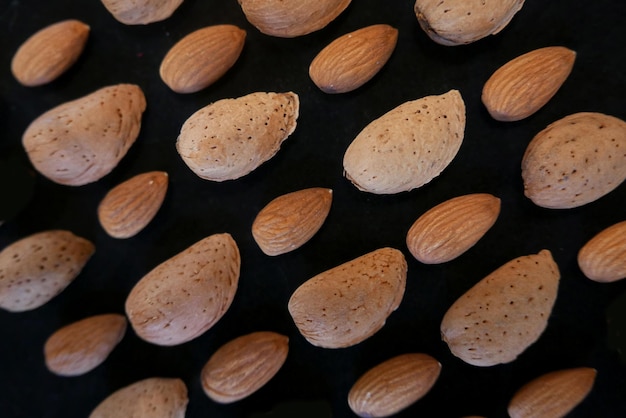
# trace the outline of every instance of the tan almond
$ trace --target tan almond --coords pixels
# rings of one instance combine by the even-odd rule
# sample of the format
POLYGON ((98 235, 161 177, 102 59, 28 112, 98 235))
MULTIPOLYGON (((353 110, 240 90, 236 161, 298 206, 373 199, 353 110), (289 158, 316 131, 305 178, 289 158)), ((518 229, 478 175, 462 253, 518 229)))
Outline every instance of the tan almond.
POLYGON ((313 82, 323 91, 327 93, 343 93, 353 91, 369 81, 380 71, 390 58, 396 46, 398 35, 398 29, 385 24, 378 24, 366 27, 344 35, 336 39, 319 52, 312 62, 309 68, 309 75, 313 82))
POLYGON ((420 262, 428 264, 434 264, 443 263, 455 259, 475 245, 495 223, 500 213, 500 199, 490 194, 484 193, 476 193, 452 198, 432 208, 418 218, 409 229, 406 239, 407 246, 412 255, 420 262))
POLYGON ((65 326, 53 333, 46 341, 44 348, 44 355, 46 367, 52 372, 61 376, 77 376, 87 373, 103 363, 116 346, 120 343, 126 331, 127 323, 125 316, 118 314, 104 314, 88 317, 65 326))
POLYGON ((156 215, 164 200, 168 186, 168 173, 160 171, 153 171, 137 175, 119 184, 109 191, 99 204, 97 212, 99 221, 104 230, 111 236, 115 238, 128 238, 134 236, 146 227, 156 215))
POLYGON ((564 209, 582 206, 595 201, 617 188, 626 178, 626 122, 618 118, 600 113, 582 112, 567 116, 551 124, 535 136, 529 144, 524 154, 521 166, 525 195, 537 205, 545 208, 564 209))
POLYGON ((80 273, 83 268, 95 251, 95 247, 90 241, 65 230, 50 230, 33 234, 19 240, 4 248, 0 253, 0 307, 9 311, 18 312, 33 310, 43 305, 63 291, 80 273))
POLYGON ((383 362, 374 367, 361 376, 352 387, 348 395, 348 403, 352 411, 360 417, 387 417, 402 411, 425 396, 435 384, 440 374, 441 364, 434 358, 428 354, 416 353, 410 353, 397 356, 383 362))
POLYGON ((152 23, 162 21, 170 17, 178 8, 182 4, 183 0, 101 0, 105 7, 117 21, 127 25, 143 25, 152 23))
POLYGON ((290 38, 305 35, 319 30, 325 27, 339 16, 350 4, 352 0, 323 0, 311 1, 289 0, 238 0, 244 14, 249 22, 261 32, 267 35, 286 38, 290 38))
POLYGON ((488 79, 483 88, 482 95, 482 101, 490 114, 495 119, 501 121, 517 121, 532 115, 545 105, 557 92, 566 80, 572 70, 576 56, 576 52, 564 47, 555 46, 537 49, 522 55, 510 61, 501 67, 488 79))
POLYGON ((287 357, 289 348, 287 336, 268 331, 258 331, 238 337, 220 347, 210 358, 203 368, 201 374, 201 381, 203 389, 207 396, 216 402, 224 404, 235 402, 249 396, 267 384, 282 367, 287 357))
POLYGON ((178 93, 194 93, 206 88, 222 77, 237 61, 244 47, 246 32, 237 26, 224 24, 206 27, 195 31, 187 35, 179 41, 167 52, 160 65, 160 76, 164 83, 174 91, 178 93))
POLYGON ((611 226, 601 231, 588 241, 580 250, 577 258, 578 264, 585 276, 594 281, 607 283, 612 282, 626 278, 626 221, 622 221, 611 226))
POLYGON ((31 123, 23 134, 22 143, 32 164, 38 172, 56 183, 73 186, 80 186, 97 181, 112 171, 134 143, 140 132, 142 115, 146 107, 145 95, 138 86, 130 84, 120 84, 105 87, 85 96, 62 104, 42 114, 31 123))
POLYGON ((564 417, 580 404, 592 390, 597 373, 595 369, 586 367, 559 370, 545 374, 529 382, 517 391, 508 405, 508 413, 511 418, 532 418, 541 417, 548 418, 552 417, 556 418, 564 417))
POLYGON ((84 49, 90 33, 90 27, 79 20, 70 19, 52 24, 36 32, 20 45, 11 62, 11 71, 18 82, 25 86, 31 87, 40 86, 51 82, 67 71, 77 61, 84 49))
POLYGON ((252 226, 252 234, 255 241, 264 253, 271 256, 283 254, 294 250, 300 247, 310 240, 321 228, 329 213, 332 201, 332 189, 315 187, 284 194, 274 199, 263 208, 257 215, 252 226))

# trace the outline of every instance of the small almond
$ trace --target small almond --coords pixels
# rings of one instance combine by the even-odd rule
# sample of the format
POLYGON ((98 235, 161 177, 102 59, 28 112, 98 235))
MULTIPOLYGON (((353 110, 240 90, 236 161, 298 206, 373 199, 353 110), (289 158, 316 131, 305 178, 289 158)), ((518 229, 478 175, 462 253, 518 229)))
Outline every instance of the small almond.
POLYGON ((360 417, 387 417, 402 411, 426 395, 435 384, 440 374, 441 364, 430 355, 419 353, 410 353, 397 356, 383 362, 368 371, 360 377, 352 387, 348 395, 348 402, 352 411, 360 417))
POLYGON ((626 278, 626 221, 622 221, 603 230, 596 235, 583 246, 580 250, 577 258, 578 264, 585 276, 594 281, 607 283, 612 282, 626 278))
POLYGON ((309 74, 313 82, 323 91, 327 93, 343 93, 355 90, 373 78, 382 68, 390 58, 396 46, 398 35, 398 30, 386 24, 379 24, 366 27, 344 35, 336 39, 323 49, 313 60, 309 69, 309 74))
POLYGON ((164 83, 174 91, 178 93, 192 93, 197 92, 211 85, 219 79, 235 64, 243 49, 246 35, 245 31, 234 25, 216 25, 203 28, 190 33, 179 41, 168 51, 160 65, 160 76, 164 83))
POLYGON ((109 191, 100 203, 98 209, 98 218, 101 225, 108 234, 115 238, 128 238, 134 236, 147 226, 156 215, 164 200, 168 185, 168 173, 160 171, 154 171, 137 175, 121 183, 109 191))
POLYGON ((92 370, 105 361, 109 355, 122 339, 126 331, 127 323, 125 316, 118 314, 103 314, 86 318, 62 327, 51 335, 47 340, 44 346, 44 355, 47 368, 52 372, 61 376, 76 376, 84 374, 92 370))
POLYGON ((258 331, 238 337, 220 347, 210 358, 202 369, 201 378, 202 387, 207 396, 216 402, 225 404, 234 402, 247 397, 261 388, 273 378, 285 362, 288 352, 288 337, 277 333, 266 331, 258 331))
POLYGON ((426 264, 434 264, 443 263, 455 259, 476 244, 493 225, 497 219, 500 211, 500 200, 492 195, 484 193, 477 193, 457 197, 444 202, 432 208, 417 219, 408 231, 406 239, 408 249, 417 260, 426 264))
POLYGON ((314 236, 322 226, 330 210, 332 199, 332 190, 323 188, 309 188, 279 196, 266 205, 257 215, 252 226, 252 234, 254 239, 264 253, 271 256, 283 254, 294 250, 302 246, 314 236))
POLYGON ((90 27, 81 21, 75 20, 66 20, 48 26, 40 30, 28 38, 18 49, 11 62, 11 70, 14 76, 22 85, 31 87, 43 85, 51 82, 67 71, 78 59, 83 51, 89 36, 90 27))
POLYGON ((129 25, 142 25, 161 21, 170 17, 182 3, 184 0, 101 0, 106 9, 112 14, 115 19, 124 24, 129 25))

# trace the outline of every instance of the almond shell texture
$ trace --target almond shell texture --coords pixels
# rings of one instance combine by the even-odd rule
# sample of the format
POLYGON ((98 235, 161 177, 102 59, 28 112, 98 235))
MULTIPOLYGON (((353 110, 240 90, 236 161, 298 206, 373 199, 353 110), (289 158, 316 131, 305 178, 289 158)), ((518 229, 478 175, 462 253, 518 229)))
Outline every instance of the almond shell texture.
POLYGON ((129 25, 143 25, 152 23, 162 21, 170 17, 183 2, 183 0, 101 0, 104 6, 115 19, 124 24, 129 25))
POLYGON ((617 281, 626 278, 626 221, 622 221, 611 226, 601 231, 589 240, 579 251, 577 259, 578 264, 585 276, 592 280, 599 282, 608 283, 617 281))

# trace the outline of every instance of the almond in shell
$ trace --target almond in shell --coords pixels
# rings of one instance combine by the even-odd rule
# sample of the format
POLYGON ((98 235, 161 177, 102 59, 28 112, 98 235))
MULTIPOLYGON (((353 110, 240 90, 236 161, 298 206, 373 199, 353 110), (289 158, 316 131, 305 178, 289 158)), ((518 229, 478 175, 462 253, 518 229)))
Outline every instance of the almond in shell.
POLYGON ((265 331, 258 331, 238 337, 221 346, 210 358, 202 369, 201 378, 202 387, 207 396, 216 402, 225 404, 235 402, 251 395, 265 385, 273 378, 283 365, 288 355, 288 337, 275 332, 265 331))
POLYGON ((11 70, 14 76, 20 84, 30 87, 43 85, 51 82, 67 71, 78 59, 83 51, 89 36, 90 27, 79 20, 71 19, 52 24, 38 31, 27 39, 18 49, 13 57, 11 64, 11 70))
POLYGON ((588 241, 580 250, 577 258, 578 264, 585 276, 594 281, 607 283, 612 282, 626 278, 626 221, 622 221, 611 226, 601 231, 588 241))
POLYGON ((37 233, 21 239, 4 248, 0 253, 0 308, 15 312, 21 312, 35 309, 43 305, 60 293, 76 278, 95 251, 95 247, 90 241, 65 230, 51 230, 37 233))
POLYGON ((182 3, 184 0, 101 0, 105 7, 117 21, 127 25, 142 25, 161 21, 170 17, 182 3))
POLYGON ((314 276, 298 287, 289 300, 288 309, 296 325, 303 337, 313 345, 326 348, 341 348, 358 344, 374 334, 383 327, 388 316, 397 309, 404 295, 407 271, 407 263, 401 251, 391 248, 381 248, 314 276))
POLYGON ((309 68, 309 74, 313 82, 323 91, 327 93, 343 93, 355 90, 373 78, 382 68, 390 58, 396 46, 398 35, 397 29, 385 24, 378 24, 366 27, 344 35, 338 38, 325 47, 314 59, 309 68))

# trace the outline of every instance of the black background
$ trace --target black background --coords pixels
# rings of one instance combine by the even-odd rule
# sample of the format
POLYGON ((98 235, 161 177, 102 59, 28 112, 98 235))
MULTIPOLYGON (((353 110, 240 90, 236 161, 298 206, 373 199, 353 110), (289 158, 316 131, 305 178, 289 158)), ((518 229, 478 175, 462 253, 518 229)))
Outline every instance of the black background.
POLYGON ((268 411, 281 402, 298 400, 326 402, 334 417, 353 416, 345 401, 350 387, 363 372, 390 357, 407 352, 426 352, 442 362, 442 374, 430 393, 398 416, 452 417, 473 414, 504 418, 509 399, 521 385, 545 372, 584 365, 598 369, 597 381, 589 397, 572 413, 571 417, 626 417, 626 367, 607 343, 606 307, 626 291, 626 281, 609 284, 594 283, 583 276, 576 264, 577 250, 598 231, 626 218, 626 183, 596 202, 572 210, 541 209, 524 197, 520 169, 522 154, 531 138, 551 122, 578 111, 598 111, 626 119, 626 2, 603 0, 581 2, 529 0, 502 33, 463 47, 446 47, 433 43, 419 27, 411 0, 355 0, 341 16, 321 31, 291 40, 265 36, 247 22, 236 0, 186 0, 169 20, 144 26, 126 26, 116 21, 97 0, 4 0, 0 6, 0 159, 4 168, 1 201, 8 220, 0 228, 0 248, 37 231, 65 228, 94 242, 97 250, 80 275, 63 293, 37 310, 21 313, 0 312, 0 417, 84 417, 112 391, 144 378, 156 376, 181 377, 189 389, 188 417, 246 417, 268 411), (158 264, 206 236, 223 232, 232 233, 242 253, 242 270, 236 299, 222 320, 197 339, 176 347, 160 347, 141 341, 131 329, 103 365, 81 377, 63 378, 48 372, 43 363, 43 343, 57 328, 96 313, 122 312, 126 295, 140 278, 158 264), (452 356, 439 334, 439 323, 447 308, 474 283, 510 259, 545 249, 550 249, 562 273, 558 298, 545 333, 513 363, 486 368, 473 367, 452 356), (446 91, 459 89, 468 108, 465 141, 451 165, 428 185, 407 193, 382 197, 360 192, 342 176, 342 160, 346 147, 366 124, 403 102, 446 91), (114 171, 96 183, 80 187, 60 186, 33 172, 21 145, 21 136, 29 123, 44 111, 107 85, 136 82, 144 91, 148 104, 139 138, 114 171), (379 333, 352 348, 332 350, 313 347, 300 336, 287 311, 287 302, 294 289, 311 276, 385 245, 403 250, 409 266, 406 292, 402 304, 379 333), (274 158, 244 178, 219 184, 200 179, 185 166, 174 147, 182 123, 196 110, 216 100, 257 91, 290 91, 299 93, 301 105, 297 129, 274 158), (532 49, 561 44, 578 52, 573 71, 556 96, 534 116, 514 124, 492 121, 479 99, 484 82, 500 65, 532 49), (426 266, 411 258, 405 244, 406 231, 420 214, 449 198, 472 192, 488 192, 502 198, 501 216, 484 238, 460 258, 442 265, 426 266), (236 336, 259 330, 273 330, 290 336, 290 355, 280 372, 261 390, 236 404, 218 405, 204 396, 198 379, 202 366, 217 348, 236 336), (388 63, 372 81, 352 93, 330 96, 319 91, 308 77, 308 65, 322 48, 342 34, 376 23, 387 23, 399 29, 398 46, 388 63), (247 30, 246 44, 238 62, 219 82, 196 94, 180 95, 169 90, 158 76, 158 65, 169 48, 185 35, 206 25, 231 23, 247 30), (333 188, 333 206, 324 226, 310 242, 294 252, 273 258, 264 255, 252 239, 250 227, 258 211, 277 195, 314 186, 333 188), (84 54, 70 71, 49 85, 35 88, 21 87, 10 74, 10 60, 17 48, 31 34, 49 24, 68 18, 80 19, 92 27, 84 54), (170 173, 169 189, 163 206, 149 227, 129 240, 108 238, 97 221, 96 206, 109 189, 135 174, 160 169, 170 173))

